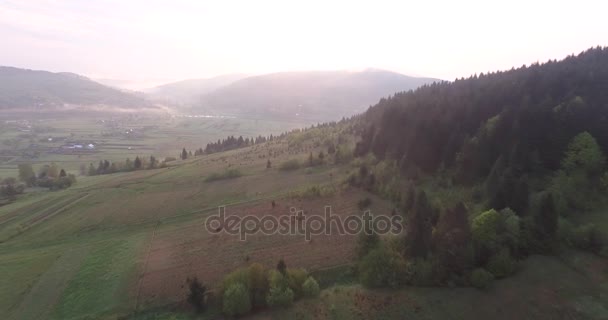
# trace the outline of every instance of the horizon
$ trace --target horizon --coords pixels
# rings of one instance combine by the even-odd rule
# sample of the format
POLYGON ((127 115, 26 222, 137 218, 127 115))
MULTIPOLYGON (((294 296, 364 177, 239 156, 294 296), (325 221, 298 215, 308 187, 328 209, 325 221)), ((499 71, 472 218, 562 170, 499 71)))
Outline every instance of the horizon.
POLYGON ((592 47, 607 45, 603 32, 608 25, 602 18, 604 4, 591 1, 575 6, 562 2, 539 1, 532 4, 519 1, 493 6, 474 0, 456 4, 445 1, 439 4, 403 3, 388 1, 372 4, 315 1, 296 5, 274 0, 252 3, 243 1, 225 2, 198 2, 183 0, 164 7, 162 2, 76 1, 57 2, 48 0, 22 2, 11 0, 0 1, 0 33, 7 48, 0 53, 2 64, 26 69, 77 73, 95 80, 111 79, 134 84, 137 90, 180 80, 206 78, 235 73, 254 75, 291 71, 315 71, 381 69, 408 75, 448 80, 556 59, 561 59, 592 47))

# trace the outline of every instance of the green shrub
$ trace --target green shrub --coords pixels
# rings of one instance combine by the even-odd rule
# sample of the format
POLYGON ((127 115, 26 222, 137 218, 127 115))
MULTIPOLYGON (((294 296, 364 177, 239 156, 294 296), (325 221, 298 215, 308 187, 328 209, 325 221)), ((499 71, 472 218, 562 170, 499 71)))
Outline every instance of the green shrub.
POLYGON ((300 162, 296 159, 292 159, 282 163, 279 168, 280 170, 285 171, 291 171, 296 170, 300 168, 300 162))
POLYGON ((230 179, 237 178, 242 176, 242 173, 237 169, 229 169, 221 173, 212 173, 212 174, 205 178, 205 182, 211 182, 219 180, 230 179))
POLYGON ((345 146, 340 146, 336 149, 335 158, 335 163, 338 164, 346 164, 352 161, 353 157, 353 152, 352 148, 345 146))
POLYGON ((473 219, 471 232, 474 242, 479 249, 484 248, 493 252, 498 244, 498 235, 497 231, 500 223, 500 214, 496 210, 492 209, 482 213, 473 219))
POLYGON ((512 258, 508 249, 504 248, 498 253, 491 257, 489 261, 486 266, 487 270, 492 273, 495 278, 503 278, 508 276, 514 273, 517 265, 516 261, 512 258))
POLYGON ((229 286, 225 291, 223 297, 223 311, 226 315, 230 316, 234 316, 243 315, 249 312, 252 308, 250 295, 248 290, 242 283, 236 283, 229 286))
POLYGON ((402 283, 404 277, 403 272, 405 269, 405 263, 403 259, 399 254, 392 250, 387 249, 383 246, 379 246, 378 248, 372 250, 363 258, 359 264, 359 277, 362 284, 368 287, 395 287, 402 283))
POLYGON ((248 275, 248 286, 249 288, 253 306, 264 306, 266 303, 266 294, 268 290, 269 286, 268 280, 267 273, 265 269, 260 263, 254 263, 247 268, 248 275))
POLYGON ((355 251, 356 249, 356 254, 358 258, 362 258, 366 256, 369 252, 378 247, 380 243, 380 238, 376 233, 372 232, 372 234, 367 234, 366 232, 362 232, 358 235, 355 251))
POLYGON ((573 236, 574 228, 574 227, 571 222, 564 218, 560 217, 559 217, 558 221, 558 225, 557 236, 560 241, 570 244, 573 236))
POLYGON ((292 304, 294 299, 294 291, 289 288, 285 288, 271 287, 266 299, 267 304, 272 307, 281 307, 288 306, 292 304))
POLYGON ((276 270, 270 270, 268 273, 269 288, 275 287, 288 288, 290 285, 288 279, 280 272, 276 270))
POLYGON ((312 277, 308 277, 304 283, 302 285, 302 291, 304 296, 307 297, 316 297, 320 294, 320 289, 319 285, 316 280, 312 277))
POLYGON ((232 272, 225 276, 222 282, 221 291, 222 295, 226 289, 236 284, 240 284, 244 286, 249 290, 249 274, 246 268, 240 268, 232 272))
POLYGON ((590 251, 596 253, 600 253, 604 247, 608 242, 607 237, 593 224, 587 224, 578 227, 573 230, 571 237, 571 243, 578 248, 584 250, 590 251))
POLYGON ((471 275, 471 284, 475 287, 479 289, 484 289, 490 286, 494 278, 494 276, 489 272, 482 268, 478 268, 473 271, 471 275))
POLYGON ((308 273, 303 269, 300 268, 296 269, 287 269, 287 279, 289 286, 293 291, 296 298, 302 296, 303 283, 305 282, 308 277, 308 273))
POLYGON ((430 286, 435 283, 434 279, 433 264, 430 259, 417 259, 408 263, 407 265, 408 283, 417 286, 430 286))

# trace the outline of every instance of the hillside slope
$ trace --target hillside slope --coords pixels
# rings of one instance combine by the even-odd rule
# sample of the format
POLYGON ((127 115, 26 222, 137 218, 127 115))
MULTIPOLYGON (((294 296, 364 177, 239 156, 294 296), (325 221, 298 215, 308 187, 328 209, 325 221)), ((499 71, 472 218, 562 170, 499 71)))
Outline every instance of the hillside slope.
POLYGON ((596 139, 603 150, 608 150, 608 48, 596 48, 562 60, 526 66, 508 71, 485 74, 451 82, 436 83, 409 93, 400 93, 389 99, 384 99, 366 114, 367 127, 364 139, 359 146, 359 153, 371 151, 380 158, 390 157, 402 161, 403 165, 431 173, 442 165, 448 168, 458 168, 465 180, 486 176, 499 157, 509 161, 508 165, 520 174, 557 169, 569 141, 577 134, 587 130, 596 139))
POLYGON ((210 78, 198 79, 189 79, 165 84, 144 90, 144 92, 151 96, 154 99, 158 99, 180 105, 191 105, 199 102, 202 96, 215 90, 239 80, 245 78, 246 76, 242 74, 230 74, 210 78))
POLYGON ((73 73, 57 73, 8 67, 0 67, 0 109, 23 108, 35 108, 39 110, 54 109, 62 108, 65 104, 83 106, 107 106, 134 109, 151 106, 149 102, 133 94, 115 89, 102 85, 87 78, 73 73))
POLYGON ((436 79, 410 77, 396 73, 380 70, 367 70, 362 72, 332 71, 304 72, 285 72, 251 77, 240 80, 212 92, 202 97, 199 105, 195 110, 208 113, 253 116, 268 116, 288 118, 292 119, 296 117, 319 121, 336 120, 344 116, 349 116, 363 111, 369 106, 377 102, 381 98, 402 91, 406 91, 436 81, 436 79))

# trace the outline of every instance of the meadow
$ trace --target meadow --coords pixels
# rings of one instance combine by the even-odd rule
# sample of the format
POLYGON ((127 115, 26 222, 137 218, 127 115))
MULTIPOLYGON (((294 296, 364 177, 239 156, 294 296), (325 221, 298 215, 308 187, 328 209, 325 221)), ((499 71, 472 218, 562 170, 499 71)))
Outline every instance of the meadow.
POLYGON ((22 118, 24 115, 5 115, 0 118, 0 177, 16 176, 18 163, 31 163, 37 169, 43 165, 54 163, 71 173, 77 174, 81 165, 97 164, 100 160, 106 160, 123 162, 127 158, 133 160, 136 156, 147 158, 152 155, 159 159, 170 157, 178 158, 183 147, 189 150, 204 148, 206 144, 231 136, 256 137, 260 135, 280 134, 311 124, 305 121, 287 121, 220 117, 222 118, 147 114, 105 115, 96 116, 86 115, 72 115, 61 113, 37 118, 22 118), (76 150, 73 145, 82 145, 76 150), (89 148, 89 143, 95 147, 89 148))
MULTIPOLYGON (((507 319, 520 318, 571 319, 575 318, 604 319, 608 314, 607 261, 596 256, 576 251, 568 251, 557 257, 533 256, 521 263, 515 276, 496 281, 488 291, 457 287, 437 288, 403 287, 399 289, 369 290, 359 285, 353 276, 355 240, 352 236, 327 235, 315 236, 308 242, 303 236, 253 235, 243 242, 235 235, 209 233, 205 227, 205 218, 217 212, 217 206, 226 205, 228 214, 261 216, 286 214, 292 206, 309 214, 322 214, 324 206, 331 205, 335 213, 344 217, 362 213, 357 203, 370 198, 372 213, 389 215, 395 210, 391 203, 361 189, 347 186, 344 182, 351 172, 359 170, 356 164, 338 164, 329 155, 323 164, 307 168, 308 156, 326 149, 322 142, 328 137, 301 133, 291 137, 241 149, 169 162, 169 167, 79 178, 75 185, 66 190, 29 192, 0 210, 0 313, 7 319, 196 319, 186 302, 188 278, 195 276, 202 280, 213 294, 224 274, 257 261, 272 269, 280 258, 290 267, 302 267, 312 272, 324 288, 319 298, 305 299, 286 309, 265 310, 251 315, 252 319, 347 319, 392 318, 507 319), (281 164, 296 159, 303 166, 292 170, 281 170, 281 164), (234 169, 240 173, 221 179, 212 178, 234 169)), ((217 310, 211 309, 202 318, 219 318, 217 310)))
MULTIPOLYGON (((324 205, 333 205, 338 212, 348 215, 357 213, 356 202, 366 194, 358 190, 340 190, 333 176, 344 175, 349 168, 329 165, 310 170, 286 172, 266 167, 269 154, 277 154, 270 160, 278 164, 294 157, 305 157, 305 151, 274 152, 287 150, 287 142, 278 142, 175 162, 167 168, 80 178, 78 184, 63 191, 27 193, 15 202, 0 208, 0 270, 3 275, 0 285, 0 310, 11 319, 53 318, 57 319, 113 317, 120 315, 133 315, 143 310, 181 303, 186 293, 183 286, 187 278, 196 275, 213 287, 227 270, 245 265, 250 261, 259 261, 271 266, 281 257, 291 264, 314 269, 350 263, 353 242, 350 238, 314 239, 311 243, 295 236, 286 242, 280 235, 270 237, 256 236, 245 243, 230 235, 211 235, 204 229, 204 218, 222 204, 236 214, 264 214, 270 210, 271 199, 279 203, 273 212, 286 214, 291 206, 322 214, 324 205), (309 199, 302 196, 309 187, 335 185, 337 191, 322 198, 309 199), (243 175, 232 179, 211 181, 205 178, 230 168, 237 168, 243 175)), ((389 212, 388 204, 379 199, 374 206, 380 211, 389 212)))

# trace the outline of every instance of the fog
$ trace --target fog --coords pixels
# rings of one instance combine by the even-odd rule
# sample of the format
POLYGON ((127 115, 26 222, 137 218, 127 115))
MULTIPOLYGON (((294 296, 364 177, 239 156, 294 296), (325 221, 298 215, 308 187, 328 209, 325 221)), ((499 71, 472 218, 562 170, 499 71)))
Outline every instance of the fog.
POLYGON ((606 45, 608 22, 603 16, 607 5, 600 1, 581 0, 574 5, 566 1, 514 1, 495 3, 484 1, 331 1, 289 1, 273 0, 251 1, 102 1, 2 0, 0 4, 0 36, 3 42, 0 52, 0 64, 24 68, 74 72, 98 79, 112 81, 133 89, 141 89, 165 82, 233 73, 257 74, 293 70, 358 70, 370 67, 386 69, 411 75, 420 75, 450 80, 475 73, 520 66, 529 62, 560 58, 596 45, 606 45))

